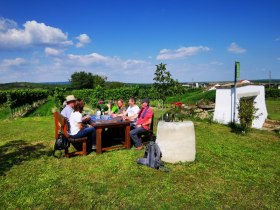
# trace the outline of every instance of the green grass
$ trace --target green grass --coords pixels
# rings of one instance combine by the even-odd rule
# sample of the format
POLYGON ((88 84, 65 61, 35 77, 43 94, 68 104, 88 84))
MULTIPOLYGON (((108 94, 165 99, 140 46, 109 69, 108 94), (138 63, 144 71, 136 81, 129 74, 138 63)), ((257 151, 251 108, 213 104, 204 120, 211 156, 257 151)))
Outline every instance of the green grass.
POLYGON ((266 99, 266 103, 268 114, 268 118, 274 120, 280 120, 280 99, 266 99))
POLYGON ((202 92, 204 91, 200 89, 191 89, 190 92, 187 93, 182 95, 178 95, 173 97, 168 97, 166 101, 168 103, 181 101, 182 103, 189 104, 194 104, 200 100, 202 99, 207 100, 214 102, 215 102, 215 90, 209 91, 202 92))
POLYGON ((52 108, 55 107, 54 99, 52 98, 50 98, 47 102, 38 108, 28 115, 29 116, 48 116, 52 115, 52 108))
POLYGON ((191 163, 165 164, 170 170, 169 174, 136 164, 136 159, 143 156, 144 151, 130 150, 117 150, 97 155, 94 152, 84 157, 65 158, 57 159, 51 156, 51 152, 54 141, 54 130, 53 119, 50 115, 45 117, 30 117, 13 120, 0 120, 1 139, 0 144, 0 209, 151 209, 279 209, 280 195, 280 143, 279 136, 272 132, 254 130, 246 136, 240 136, 231 132, 229 127, 217 124, 208 124, 204 122, 195 122, 196 142, 196 160, 191 163))
POLYGON ((1 105, 0 110, 0 120, 7 119, 10 115, 10 111, 9 107, 5 105, 1 105))

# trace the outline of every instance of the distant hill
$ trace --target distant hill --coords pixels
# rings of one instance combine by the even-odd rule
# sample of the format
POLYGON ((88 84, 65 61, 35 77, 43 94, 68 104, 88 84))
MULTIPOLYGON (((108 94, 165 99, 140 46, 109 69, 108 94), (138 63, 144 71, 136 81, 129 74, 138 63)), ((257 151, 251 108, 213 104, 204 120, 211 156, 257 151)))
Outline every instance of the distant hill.
POLYGON ((56 87, 68 88, 70 86, 69 82, 61 82, 56 83, 52 82, 48 83, 39 83, 21 82, 15 82, 13 83, 8 83, 0 84, 0 90, 17 89, 33 89, 37 88, 48 89, 54 89, 56 87))
MULTIPOLYGON (((56 87, 58 87, 70 89, 70 82, 47 82, 41 83, 21 82, 16 82, 12 83, 6 83, 0 84, 0 90, 17 89, 25 89, 29 88, 30 89, 38 88, 47 89, 53 89, 56 87)), ((152 83, 126 83, 110 81, 106 82, 107 87, 116 88, 117 86, 121 87, 122 86, 136 86, 136 85, 142 88, 148 88, 152 86, 152 83), (116 87, 116 83, 120 83, 117 85, 116 87)), ((252 82, 256 84, 280 84, 280 79, 271 79, 273 80, 265 79, 260 79, 258 80, 249 80, 252 82)), ((219 84, 230 82, 228 81, 222 81, 210 82, 204 81, 206 82, 196 82, 199 83, 203 83, 207 84, 216 83, 221 83, 219 84)), ((195 82, 181 82, 181 84, 191 84, 197 83, 195 82)))
MULTIPOLYGON (((17 89, 32 89, 36 88, 49 89, 54 89, 55 87, 59 87, 64 88, 71 89, 70 84, 70 82, 48 82, 40 83, 22 82, 16 82, 12 83, 8 83, 0 84, 0 90, 17 89)), ((136 86, 136 85, 140 87, 149 87, 153 84, 144 84, 130 83, 112 82, 107 81, 105 85, 109 88, 113 88, 129 86, 136 86)))

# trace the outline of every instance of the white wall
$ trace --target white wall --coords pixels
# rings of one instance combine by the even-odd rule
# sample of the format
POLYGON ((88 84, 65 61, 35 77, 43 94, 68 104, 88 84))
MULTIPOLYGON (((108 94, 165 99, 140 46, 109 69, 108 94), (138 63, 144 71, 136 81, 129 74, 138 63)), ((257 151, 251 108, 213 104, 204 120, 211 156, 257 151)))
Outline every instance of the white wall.
MULTIPOLYGON (((262 128, 264 122, 267 117, 267 111, 265 101, 265 91, 264 86, 250 85, 249 85, 241 87, 237 87, 236 98, 236 108, 235 121, 239 123, 238 116, 238 112, 237 107, 239 103, 240 98, 245 97, 250 97, 255 96, 255 106, 258 110, 256 114, 259 118, 255 118, 253 122, 252 127, 257 128, 262 128)), ((217 89, 216 92, 216 100, 215 105, 214 120, 220 123, 226 124, 230 122, 233 122, 234 114, 234 88, 230 88, 232 89, 217 89)))
POLYGON ((232 109, 233 103, 231 95, 231 89, 216 89, 215 111, 214 114, 214 121, 216 121, 220 123, 226 124, 232 121, 233 117, 232 109))

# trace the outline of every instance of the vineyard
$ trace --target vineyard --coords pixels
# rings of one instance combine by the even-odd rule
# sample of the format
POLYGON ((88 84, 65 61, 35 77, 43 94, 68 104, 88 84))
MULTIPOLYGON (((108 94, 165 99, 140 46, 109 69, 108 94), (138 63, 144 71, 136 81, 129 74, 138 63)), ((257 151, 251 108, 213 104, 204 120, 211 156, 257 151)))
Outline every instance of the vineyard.
POLYGON ((37 89, 33 90, 29 89, 25 89, 23 90, 12 90, 0 91, 0 105, 3 106, 7 107, 9 109, 12 116, 22 116, 26 114, 30 111, 37 108, 47 101, 48 95, 49 97, 49 92, 46 90, 41 90, 37 89))
MULTIPOLYGON (((154 107, 159 107, 158 95, 153 86, 144 86, 132 85, 113 89, 108 89, 98 86, 96 88, 92 89, 71 90, 61 87, 57 87, 50 89, 22 89, 0 90, 0 103, 1 107, 0 112, 0 118, 6 118, 7 115, 14 117, 25 116, 31 113, 39 107, 48 102, 49 109, 56 107, 56 108, 61 109, 66 96, 72 94, 77 98, 83 99, 88 107, 95 109, 99 99, 103 100, 105 103, 122 99, 126 101, 133 96, 138 101, 143 98, 150 98, 150 105, 154 107), (5 117, 1 117, 2 114, 5 117)), ((193 105, 201 102, 206 103, 215 103, 215 91, 205 91, 199 88, 186 88, 178 91, 179 92, 174 91, 172 96, 167 96, 165 107, 169 107, 172 102, 181 102, 185 104, 193 105)), ((280 94, 280 90, 276 89, 266 89, 266 97, 272 99, 279 99, 280 94)))

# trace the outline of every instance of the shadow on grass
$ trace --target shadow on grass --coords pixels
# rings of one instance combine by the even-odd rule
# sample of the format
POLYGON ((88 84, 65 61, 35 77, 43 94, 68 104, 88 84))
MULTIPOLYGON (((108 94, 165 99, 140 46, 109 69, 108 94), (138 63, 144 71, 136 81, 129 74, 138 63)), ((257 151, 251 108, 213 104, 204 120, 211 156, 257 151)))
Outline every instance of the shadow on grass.
POLYGON ((5 172, 6 172, 11 169, 14 165, 18 165, 25 161, 29 161, 38 158, 43 155, 46 155, 47 151, 46 153, 45 147, 42 143, 36 144, 30 144, 23 140, 13 140, 4 145, 0 146, 0 176, 5 176, 5 172))

